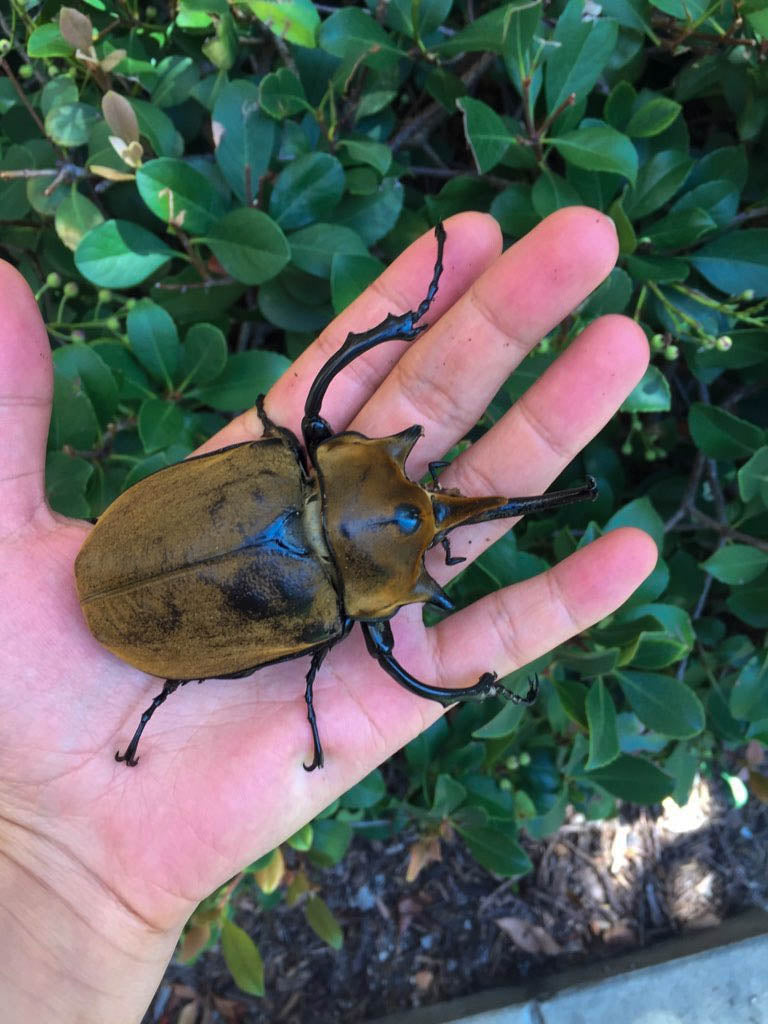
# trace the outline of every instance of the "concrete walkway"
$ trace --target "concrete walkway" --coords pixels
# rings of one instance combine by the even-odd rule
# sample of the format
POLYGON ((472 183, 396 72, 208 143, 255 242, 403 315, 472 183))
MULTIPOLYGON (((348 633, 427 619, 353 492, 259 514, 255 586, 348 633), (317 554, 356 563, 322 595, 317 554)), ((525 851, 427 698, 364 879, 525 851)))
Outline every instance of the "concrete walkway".
POLYGON ((639 953, 547 978, 532 987, 496 990, 473 997, 385 1018, 377 1024, 580 1024, 768 1024, 768 914, 754 910, 708 932, 695 933, 675 939, 639 953))

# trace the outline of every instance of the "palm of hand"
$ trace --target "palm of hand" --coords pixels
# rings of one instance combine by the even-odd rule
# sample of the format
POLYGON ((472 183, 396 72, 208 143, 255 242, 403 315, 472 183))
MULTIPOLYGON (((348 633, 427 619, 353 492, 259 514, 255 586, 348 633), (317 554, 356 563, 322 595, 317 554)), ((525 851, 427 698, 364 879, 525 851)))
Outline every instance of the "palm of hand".
MULTIPOLYGON (((304 660, 262 669, 255 678, 190 685, 170 699, 153 720, 139 749, 140 766, 130 771, 112 759, 132 735, 138 716, 163 685, 113 658, 90 637, 77 602, 71 566, 89 527, 50 513, 42 498, 43 450, 51 398, 48 345, 31 297, 17 274, 5 266, 0 284, 9 306, 0 361, 0 413, 7 445, 0 461, 0 820, 12 843, 26 835, 40 860, 48 854, 72 872, 93 877, 104 892, 157 929, 179 927, 196 902, 242 866, 272 848, 439 716, 442 708, 403 691, 370 660, 357 629, 327 657, 315 686, 315 701, 327 767, 308 776, 301 767, 311 749, 303 692, 304 660)), ((378 437, 419 421, 427 430, 407 464, 413 480, 467 431, 527 349, 600 282, 616 255, 610 224, 593 211, 573 209, 556 214, 500 259, 498 229, 483 215, 460 215, 447 223, 446 273, 429 319, 434 326, 413 347, 395 343, 373 350, 335 381, 322 411, 338 430, 350 427, 378 437)), ((432 630, 423 629, 420 607, 403 609, 394 622, 397 657, 415 676, 442 685, 469 685, 490 668, 504 675, 612 611, 636 587, 654 564, 654 545, 639 531, 624 530, 608 535, 542 576, 484 599, 432 630)), ((445 483, 467 493, 540 494, 613 412, 644 371, 648 351, 641 330, 623 317, 604 317, 589 328, 496 427, 446 472, 445 483)), ((307 351, 266 399, 271 419, 297 431, 304 396, 319 366, 350 330, 366 329, 399 304, 401 310, 420 302, 435 254, 429 234, 418 242, 307 351)), ((508 526, 488 523, 456 534, 458 553, 477 555, 508 526)), ((205 450, 261 435, 252 411, 230 424, 205 450)), ((427 569, 443 584, 452 574, 439 549, 430 553, 427 569)))

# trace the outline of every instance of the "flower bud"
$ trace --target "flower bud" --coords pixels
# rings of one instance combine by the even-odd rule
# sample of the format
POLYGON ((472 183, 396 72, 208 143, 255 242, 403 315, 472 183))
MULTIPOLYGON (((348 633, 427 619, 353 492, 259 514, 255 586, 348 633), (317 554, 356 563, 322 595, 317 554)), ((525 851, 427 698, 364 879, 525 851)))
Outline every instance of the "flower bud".
POLYGON ((76 297, 79 293, 79 287, 77 283, 73 281, 69 281, 64 284, 63 293, 68 298, 72 298, 76 297))
POLYGON ((59 288, 61 285, 61 276, 56 272, 50 272, 46 278, 46 285, 50 288, 59 288))
POLYGON ((727 335, 723 335, 718 337, 715 343, 715 347, 721 352, 725 352, 731 349, 733 343, 731 337, 727 335))

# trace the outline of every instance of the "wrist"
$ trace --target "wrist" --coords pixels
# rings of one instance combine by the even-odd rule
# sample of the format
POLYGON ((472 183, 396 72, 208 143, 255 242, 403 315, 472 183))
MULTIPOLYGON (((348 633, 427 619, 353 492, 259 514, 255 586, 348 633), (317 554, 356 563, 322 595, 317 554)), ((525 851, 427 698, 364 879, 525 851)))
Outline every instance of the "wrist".
POLYGON ((175 947, 182 925, 161 931, 139 917, 125 903, 56 844, 28 833, 8 844, 5 833, 0 848, 0 983, 3 1024, 27 1024, 32 1020, 58 1020, 73 1024, 138 1024, 152 998, 175 947))

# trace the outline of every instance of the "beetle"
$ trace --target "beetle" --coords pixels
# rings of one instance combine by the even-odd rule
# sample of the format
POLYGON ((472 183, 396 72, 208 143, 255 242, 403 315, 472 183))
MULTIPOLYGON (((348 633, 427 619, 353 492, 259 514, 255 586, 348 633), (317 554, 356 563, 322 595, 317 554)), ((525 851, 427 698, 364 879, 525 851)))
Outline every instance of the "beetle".
POLYGON ((124 753, 115 752, 116 760, 135 767, 138 742, 154 711, 179 687, 193 680, 243 677, 264 666, 303 656, 312 658, 305 679, 305 698, 315 753, 307 771, 323 766, 323 754, 313 702, 313 683, 328 651, 360 621, 368 652, 390 676, 413 693, 446 704, 498 695, 520 704, 534 701, 538 682, 532 679, 525 697, 510 692, 488 671, 474 684, 460 688, 433 686, 416 679, 395 658, 390 620, 402 606, 420 601, 449 612, 454 606, 447 594, 425 570, 424 553, 439 542, 449 566, 466 560, 452 555, 448 534, 458 527, 550 509, 598 495, 595 480, 589 476, 584 486, 532 497, 467 497, 440 486, 436 471, 446 463, 430 463, 431 482, 424 486, 407 478, 404 462, 424 430, 417 424, 389 437, 371 438, 353 430, 336 433, 319 413, 329 384, 349 363, 377 345, 396 339, 412 341, 427 328, 421 322, 438 291, 447 232, 436 224, 437 256, 426 295, 416 310, 386 316, 380 324, 360 333, 351 333, 320 370, 308 392, 302 421, 303 449, 294 433, 270 420, 261 395, 255 404, 263 426, 263 437, 190 458, 149 475, 121 494, 102 514, 80 550, 75 563, 76 586, 84 617, 94 637, 111 652, 145 673, 165 679, 164 687, 144 713, 124 753))

